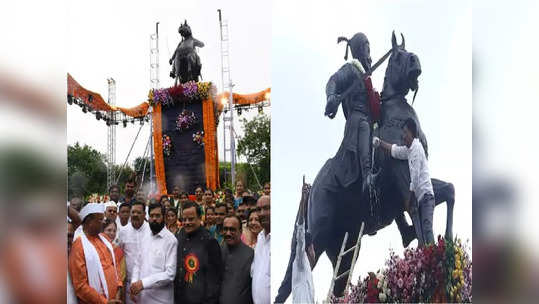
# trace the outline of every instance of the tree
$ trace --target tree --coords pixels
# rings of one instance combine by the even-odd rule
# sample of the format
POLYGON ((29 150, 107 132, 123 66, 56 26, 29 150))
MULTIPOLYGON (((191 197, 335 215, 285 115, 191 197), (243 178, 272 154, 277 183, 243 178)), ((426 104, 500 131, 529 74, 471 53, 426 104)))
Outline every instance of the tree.
MULTIPOLYGON (((258 171, 256 165, 251 165, 247 163, 236 163, 236 179, 240 179, 246 183, 247 188, 254 191, 261 189, 256 182, 256 178, 259 178, 258 175, 255 179, 255 174, 254 176, 253 171, 258 171), (252 166, 253 170, 249 167, 252 166)), ((234 190, 234 188, 231 184, 230 177, 227 175, 225 184, 225 170, 229 175, 231 168, 230 162, 219 162, 219 168, 220 180, 221 188, 226 188, 234 190)), ((260 180, 261 185, 262 187, 264 181, 260 180)))
POLYGON ((121 170, 121 174, 120 175, 120 170, 121 166, 115 164, 114 166, 113 164, 113 175, 114 179, 118 179, 117 183, 116 184, 120 187, 121 191, 122 192, 125 187, 125 183, 130 179, 135 171, 128 165, 124 166, 121 170))
MULTIPOLYGON (((80 146, 78 142, 71 146, 68 145, 68 196, 71 197, 75 195, 85 197, 94 193, 103 194, 108 194, 107 183, 107 168, 105 155, 87 145, 80 146)), ((112 168, 113 180, 118 179, 116 183, 123 190, 126 182, 136 172, 129 165, 123 166, 114 164, 112 168)), ((138 157, 135 161, 136 166, 138 157)), ((147 172, 149 175, 149 166, 147 172)))
MULTIPOLYGON (((271 149, 270 138, 270 125, 271 121, 269 116, 265 114, 259 114, 249 122, 244 117, 241 121, 244 132, 244 136, 239 139, 237 151, 239 155, 246 157, 248 163, 252 165, 252 171, 248 166, 244 169, 247 180, 253 170, 261 184, 270 180, 270 153, 271 149)), ((257 183, 249 185, 252 189, 255 184, 257 183)))
POLYGON ((106 193, 107 169, 105 162, 105 156, 88 145, 80 146, 78 142, 73 146, 68 145, 68 196, 70 197, 74 195, 85 196, 95 193, 106 193))

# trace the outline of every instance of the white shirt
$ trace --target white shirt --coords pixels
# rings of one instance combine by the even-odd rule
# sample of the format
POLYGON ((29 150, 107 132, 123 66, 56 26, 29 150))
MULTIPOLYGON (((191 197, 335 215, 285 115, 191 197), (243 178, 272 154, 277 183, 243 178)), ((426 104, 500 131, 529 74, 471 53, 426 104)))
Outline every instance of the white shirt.
POLYGON ((126 227, 131 224, 130 216, 126 225, 122 225, 120 220, 119 215, 118 215, 116 219, 117 228, 117 232, 122 228, 126 227))
POLYGON ((271 258, 270 253, 271 248, 270 243, 271 232, 266 236, 265 232, 263 229, 258 235, 254 254, 254 258, 251 266, 252 288, 252 295, 254 304, 268 304, 271 302, 270 297, 270 279, 271 275, 270 262, 271 258))
POLYGON ((414 192, 418 202, 421 201, 422 197, 427 193, 434 195, 428 167, 427 161, 423 147, 416 137, 409 148, 405 146, 398 146, 393 144, 391 148, 391 155, 395 158, 404 160, 408 160, 411 181, 409 190, 414 192))
POLYGON ((154 235, 151 231, 143 238, 140 251, 134 265, 131 283, 141 280, 143 288, 137 302, 142 303, 174 303, 174 286, 173 282, 176 274, 177 256, 177 239, 167 228, 163 228, 158 234, 154 235))
POLYGON ((152 233, 148 223, 145 220, 142 225, 138 230, 133 227, 132 223, 125 226, 118 232, 118 244, 122 249, 124 253, 126 262, 127 282, 131 281, 130 279, 133 272, 135 261, 138 256, 142 242, 142 240, 146 235, 152 233))

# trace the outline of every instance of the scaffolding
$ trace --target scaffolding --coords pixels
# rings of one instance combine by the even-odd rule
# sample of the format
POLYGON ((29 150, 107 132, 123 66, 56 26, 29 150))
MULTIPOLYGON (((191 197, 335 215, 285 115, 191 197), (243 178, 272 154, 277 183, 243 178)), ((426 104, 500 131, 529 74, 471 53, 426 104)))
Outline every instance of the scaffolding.
MULTIPOLYGON (((223 98, 220 102, 224 105, 223 126, 223 160, 226 164, 228 158, 230 161, 231 167, 230 172, 230 181, 233 186, 235 182, 235 175, 236 155, 233 120, 234 118, 233 89, 234 85, 231 80, 230 63, 229 42, 228 25, 228 21, 222 19, 221 11, 219 8, 218 10, 220 29, 221 51, 221 56, 222 92, 229 91, 229 99, 223 98), (229 158, 227 156, 228 153, 229 158)), ((227 173, 225 168, 224 183, 227 183, 227 173)))
MULTIPOLYGON (((108 124, 107 143, 107 190, 114 182, 114 176, 113 167, 116 161, 116 123, 108 124)), ((114 78, 107 78, 108 86, 108 103, 112 106, 116 105, 116 84, 114 78)), ((116 114, 114 110, 109 113, 109 118, 112 122, 116 120, 116 114)))
MULTIPOLYGON (((156 22, 155 33, 150 36, 150 85, 152 89, 158 89, 160 84, 159 77, 159 41, 158 28, 159 22, 156 22)), ((150 191, 152 194, 155 190, 154 175, 154 156, 153 133, 153 125, 152 112, 154 108, 150 107, 147 115, 149 116, 150 122, 150 140, 149 138, 150 146, 150 191)))

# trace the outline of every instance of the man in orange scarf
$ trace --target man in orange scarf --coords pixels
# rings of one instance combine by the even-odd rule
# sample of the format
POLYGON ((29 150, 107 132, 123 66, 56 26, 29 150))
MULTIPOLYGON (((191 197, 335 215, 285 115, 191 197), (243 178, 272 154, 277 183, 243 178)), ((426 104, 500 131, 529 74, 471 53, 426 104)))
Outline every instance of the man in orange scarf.
POLYGON ((83 230, 83 234, 77 237, 72 246, 69 258, 69 269, 76 295, 80 304, 91 303, 108 304, 121 303, 120 299, 122 283, 119 279, 119 263, 116 263, 111 243, 104 236, 100 235, 102 228, 104 216, 104 204, 89 203, 81 211, 80 216, 82 220, 83 230))

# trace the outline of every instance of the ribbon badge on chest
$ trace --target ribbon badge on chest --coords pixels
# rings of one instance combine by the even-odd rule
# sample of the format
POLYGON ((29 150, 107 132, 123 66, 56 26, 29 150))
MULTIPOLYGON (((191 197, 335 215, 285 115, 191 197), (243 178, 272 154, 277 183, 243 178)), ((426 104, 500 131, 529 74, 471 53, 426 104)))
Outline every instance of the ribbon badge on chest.
POLYGON ((191 283, 193 282, 193 278, 195 274, 199 269, 200 264, 199 260, 195 254, 191 253, 186 256, 184 260, 184 264, 186 271, 185 277, 184 278, 185 282, 191 283))

